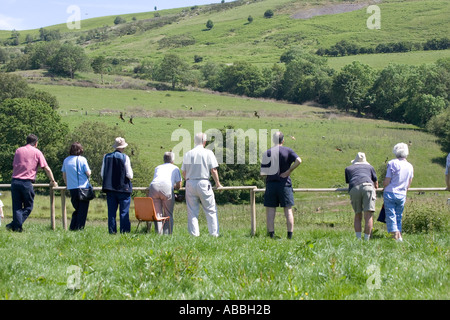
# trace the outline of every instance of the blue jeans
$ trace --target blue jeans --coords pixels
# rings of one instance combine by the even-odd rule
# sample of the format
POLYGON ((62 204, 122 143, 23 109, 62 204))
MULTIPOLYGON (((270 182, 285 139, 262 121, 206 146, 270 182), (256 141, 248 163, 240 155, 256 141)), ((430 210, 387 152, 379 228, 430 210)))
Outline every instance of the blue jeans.
POLYGON ((388 233, 395 232, 402 232, 402 216, 406 199, 406 195, 389 192, 384 192, 384 203, 386 218, 386 224, 388 233))
POLYGON ((108 191, 107 194, 108 218, 108 230, 111 235, 117 233, 116 216, 118 207, 119 207, 120 229, 120 233, 130 232, 131 227, 129 217, 129 209, 131 201, 131 194, 129 193, 118 192, 112 191, 108 191))
POLYGON ((10 226, 14 230, 22 230, 22 226, 25 221, 31 213, 33 207, 35 194, 33 188, 31 180, 27 180, 15 179, 13 177, 11 184, 12 210, 13 208, 13 220, 10 226))

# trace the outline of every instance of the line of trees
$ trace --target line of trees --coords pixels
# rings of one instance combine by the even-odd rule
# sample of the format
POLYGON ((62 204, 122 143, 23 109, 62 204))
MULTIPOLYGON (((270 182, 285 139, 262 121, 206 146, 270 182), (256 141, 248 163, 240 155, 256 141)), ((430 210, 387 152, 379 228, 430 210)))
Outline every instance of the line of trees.
POLYGON ((391 53, 395 53, 424 50, 426 51, 431 50, 445 50, 450 48, 450 39, 446 37, 438 39, 434 38, 423 43, 416 43, 408 41, 403 41, 387 43, 381 43, 374 47, 362 47, 346 40, 341 40, 334 45, 328 48, 322 48, 317 49, 316 54, 320 56, 332 56, 330 57, 364 54, 391 53))
POLYGON ((342 110, 376 118, 409 123, 424 127, 430 119, 448 108, 450 87, 450 59, 442 59, 433 64, 417 66, 391 64, 379 72, 368 65, 356 62, 347 65, 337 72, 328 66, 325 58, 296 49, 289 49, 280 58, 280 62, 269 68, 260 68, 245 61, 238 61, 230 65, 208 62, 202 66, 193 70, 179 57, 172 54, 166 55, 161 62, 153 65, 149 62, 136 68, 135 71, 139 76, 158 81, 170 81, 172 89, 181 88, 185 85, 195 85, 217 91, 252 97, 262 97, 301 103, 312 101, 328 106, 335 106, 342 110))
POLYGON ((427 129, 441 137, 442 146, 449 152, 449 130, 439 124, 449 117, 450 68, 450 58, 439 59, 436 63, 417 66, 398 64, 391 64, 381 70, 377 70, 365 64, 356 61, 343 67, 340 71, 336 71, 328 66, 325 58, 294 48, 286 51, 280 58, 280 62, 270 67, 259 68, 246 61, 237 61, 232 64, 224 64, 209 62, 200 67, 192 69, 179 57, 172 54, 168 55, 159 63, 153 64, 147 61, 134 70, 138 76, 158 81, 170 82, 170 89, 181 89, 186 85, 198 86, 221 92, 226 92, 243 96, 268 98, 299 103, 314 101, 326 107, 334 106, 341 110, 361 116, 413 124, 427 129))

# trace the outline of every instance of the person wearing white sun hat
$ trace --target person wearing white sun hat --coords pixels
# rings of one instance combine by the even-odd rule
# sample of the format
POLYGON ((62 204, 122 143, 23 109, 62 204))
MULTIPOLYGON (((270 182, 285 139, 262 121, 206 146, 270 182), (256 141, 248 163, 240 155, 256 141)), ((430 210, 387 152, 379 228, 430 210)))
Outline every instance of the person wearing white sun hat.
POLYGON ((124 154, 124 150, 128 145, 123 137, 117 137, 113 146, 115 151, 107 154, 104 156, 101 170, 102 182, 102 191, 107 194, 108 218, 108 230, 111 235, 117 233, 116 220, 117 209, 119 206, 120 222, 120 232, 123 233, 130 232, 131 226, 129 216, 129 209, 131 202, 133 171, 131 165, 128 155, 124 154))
POLYGON ((375 210, 376 194, 376 190, 378 187, 378 181, 376 173, 373 167, 367 162, 365 153, 359 151, 355 159, 351 161, 351 165, 345 168, 345 177, 346 181, 349 185, 349 191, 352 207, 355 213, 354 224, 355 233, 357 238, 361 240, 362 222, 362 213, 364 212, 365 227, 364 228, 364 239, 369 241, 373 226, 373 214, 375 210))

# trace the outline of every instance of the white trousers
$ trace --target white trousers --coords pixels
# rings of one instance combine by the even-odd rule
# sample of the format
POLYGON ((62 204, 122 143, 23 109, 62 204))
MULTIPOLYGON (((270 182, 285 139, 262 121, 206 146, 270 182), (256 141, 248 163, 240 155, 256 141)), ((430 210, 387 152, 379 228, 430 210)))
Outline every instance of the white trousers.
POLYGON ((188 219, 188 232, 194 236, 200 236, 198 221, 200 202, 204 211, 206 218, 210 235, 215 236, 219 236, 219 227, 216 204, 213 190, 209 181, 207 180, 186 180, 186 199, 188 219))

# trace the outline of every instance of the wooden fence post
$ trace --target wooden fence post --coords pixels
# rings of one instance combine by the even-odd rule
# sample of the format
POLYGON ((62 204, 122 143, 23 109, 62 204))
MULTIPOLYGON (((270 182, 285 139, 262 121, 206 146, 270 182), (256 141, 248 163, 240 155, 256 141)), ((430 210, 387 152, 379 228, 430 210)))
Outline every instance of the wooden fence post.
POLYGON ((250 190, 250 199, 251 217, 251 236, 255 236, 256 232, 256 193, 255 191, 256 187, 250 190))
POLYGON ((51 226, 52 230, 55 230, 56 223, 55 220, 55 192, 52 186, 49 187, 50 193, 50 201, 51 219, 51 226))
POLYGON ((67 217, 66 200, 65 189, 61 189, 61 201, 62 219, 63 229, 66 230, 67 230, 67 217))

